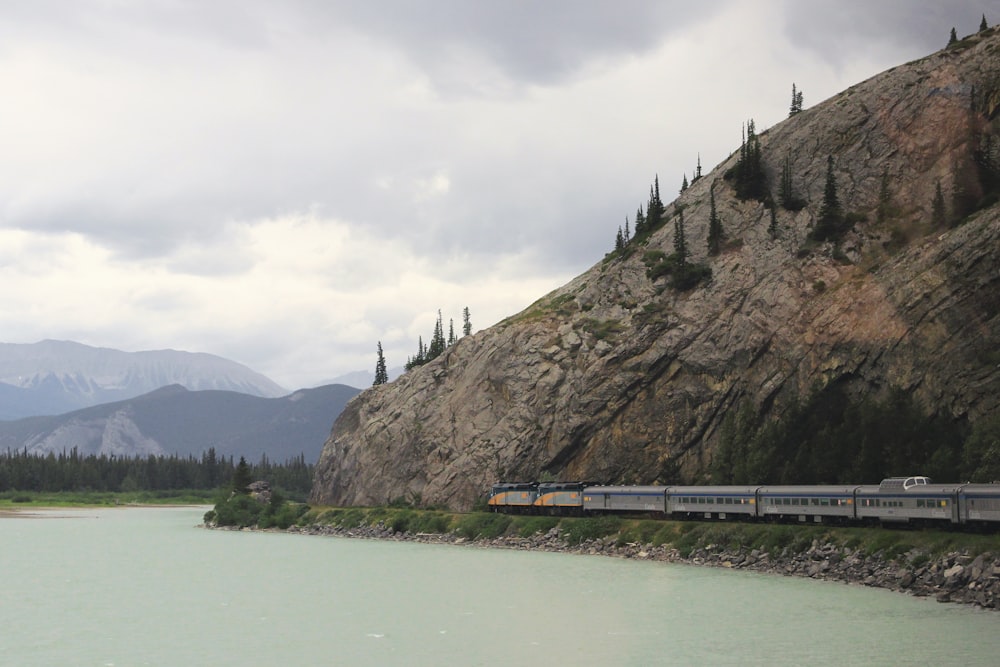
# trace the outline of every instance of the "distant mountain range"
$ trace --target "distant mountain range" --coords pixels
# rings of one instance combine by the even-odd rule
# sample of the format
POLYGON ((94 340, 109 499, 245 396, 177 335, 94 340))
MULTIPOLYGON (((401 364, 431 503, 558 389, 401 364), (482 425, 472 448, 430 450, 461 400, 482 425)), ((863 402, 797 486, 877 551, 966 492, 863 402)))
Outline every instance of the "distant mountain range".
MULTIPOLYGON (((23 451, 39 454, 76 450, 82 455, 101 454, 124 456, 168 455, 199 456, 211 447, 221 456, 245 457, 255 463, 264 453, 273 461, 279 462, 303 454, 307 462, 315 462, 334 421, 349 400, 360 391, 340 384, 301 390, 279 398, 263 398, 233 391, 213 390, 190 391, 176 383, 140 396, 87 408, 56 416, 38 416, 0 423, 0 450, 23 451)), ((190 355, 217 360, 225 361, 208 355, 190 355)))
POLYGON ((133 398, 175 383, 191 391, 222 390, 266 398, 285 396, 287 391, 268 378, 243 365, 214 355, 168 350, 129 352, 105 348, 97 348, 70 341, 45 340, 34 344, 0 343, 0 421, 40 415, 56 415, 96 405, 133 398))

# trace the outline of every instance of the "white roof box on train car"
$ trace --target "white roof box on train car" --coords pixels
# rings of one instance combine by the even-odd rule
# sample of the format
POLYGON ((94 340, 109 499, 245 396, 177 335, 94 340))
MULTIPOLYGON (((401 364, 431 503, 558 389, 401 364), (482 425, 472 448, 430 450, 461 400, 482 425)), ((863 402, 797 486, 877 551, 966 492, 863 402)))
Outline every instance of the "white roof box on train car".
POLYGON ((879 491, 907 491, 915 487, 931 484, 932 480, 928 477, 924 476, 913 476, 909 477, 899 477, 887 478, 882 481, 879 486, 879 491))

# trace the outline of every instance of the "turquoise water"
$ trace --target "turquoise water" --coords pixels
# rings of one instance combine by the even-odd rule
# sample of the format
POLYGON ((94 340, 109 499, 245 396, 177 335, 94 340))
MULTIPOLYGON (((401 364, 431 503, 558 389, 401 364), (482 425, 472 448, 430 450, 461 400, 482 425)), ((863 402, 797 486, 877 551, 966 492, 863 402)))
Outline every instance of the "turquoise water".
POLYGON ((198 528, 204 508, 137 509, 46 511, 27 518, 0 519, 0 573, 0 663, 12 665, 463 665, 996 665, 1000 654, 1000 615, 847 585, 695 567, 582 556, 245 532, 208 531, 198 528))

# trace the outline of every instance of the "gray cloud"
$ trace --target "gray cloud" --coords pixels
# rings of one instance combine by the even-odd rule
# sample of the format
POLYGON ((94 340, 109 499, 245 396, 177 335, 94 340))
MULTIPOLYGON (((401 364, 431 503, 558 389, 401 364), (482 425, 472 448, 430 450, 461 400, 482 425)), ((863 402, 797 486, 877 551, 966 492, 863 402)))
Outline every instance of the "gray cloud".
MULTIPOLYGON (((395 364, 414 352, 417 335, 429 336, 437 307, 455 319, 468 304, 478 329, 512 314, 564 280, 596 263, 612 245, 616 228, 644 202, 655 173, 669 201, 700 155, 706 172, 736 148, 746 117, 766 126, 784 118, 792 81, 805 91, 807 105, 892 65, 942 47, 953 22, 961 34, 975 30, 984 7, 967 2, 681 2, 475 1, 463 0, 360 2, 232 0, 165 0, 154 3, 40 0, 0 5, 0 73, 10 92, 0 128, 0 235, 17 250, 3 254, 17 291, 0 292, 8 314, 0 325, 26 339, 65 338, 125 349, 176 347, 207 351, 243 361, 287 384, 364 368, 378 338, 395 364)), ((985 4, 988 21, 1000 20, 999 2, 985 4)))

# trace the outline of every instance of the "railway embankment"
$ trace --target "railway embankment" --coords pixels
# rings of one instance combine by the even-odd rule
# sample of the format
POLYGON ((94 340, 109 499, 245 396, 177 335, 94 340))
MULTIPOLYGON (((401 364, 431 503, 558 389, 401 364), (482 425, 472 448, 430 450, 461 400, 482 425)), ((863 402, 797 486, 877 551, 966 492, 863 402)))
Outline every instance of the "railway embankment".
POLYGON ((607 535, 593 535, 593 519, 550 519, 551 525, 526 535, 532 523, 510 524, 500 534, 478 533, 452 525, 447 531, 395 530, 393 518, 384 518, 370 524, 346 525, 318 522, 289 527, 288 533, 448 544, 485 548, 498 548, 601 556, 686 564, 807 578, 881 588, 921 597, 1000 610, 1000 549, 991 548, 1000 538, 920 531, 780 525, 737 525, 639 521, 604 522, 605 529, 613 528, 607 535), (634 540, 638 536, 649 535, 656 525, 660 527, 653 541, 634 540))

